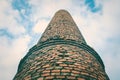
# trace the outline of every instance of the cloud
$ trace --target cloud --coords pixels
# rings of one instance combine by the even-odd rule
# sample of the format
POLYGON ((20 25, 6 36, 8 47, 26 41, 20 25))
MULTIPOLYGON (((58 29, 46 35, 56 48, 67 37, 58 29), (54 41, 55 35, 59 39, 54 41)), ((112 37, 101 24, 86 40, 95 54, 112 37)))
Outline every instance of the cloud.
POLYGON ((8 80, 8 79, 12 80, 13 76, 14 78, 15 72, 18 70, 16 70, 18 66, 18 60, 19 62, 21 58, 25 55, 28 50, 28 45, 30 40, 30 36, 26 35, 25 35, 23 36, 22 36, 18 38, 13 40, 9 40, 8 38, 4 36, 0 37, 0 42, 2 42, 0 46, 1 51, 0 52, 1 53, 0 56, 0 63, 1 73, 2 71, 1 77, 0 79, 4 80, 8 80))
POLYGON ((35 25, 33 28, 33 31, 36 33, 43 33, 46 28, 48 24, 48 20, 42 19, 40 19, 35 25))
POLYGON ((0 1, 0 2, 2 5, 0 8, 0 29, 4 29, 9 30, 7 31, 11 33, 11 35, 18 35, 25 32, 25 30, 23 26, 24 25, 19 24, 17 21, 17 19, 20 19, 20 15, 19 15, 18 11, 13 9, 10 3, 11 3, 11 1, 3 0, 0 1))
POLYGON ((32 5, 34 14, 33 13, 32 17, 33 15, 32 20, 36 22, 38 19, 43 18, 52 18, 52 17, 57 10, 62 9, 67 9, 72 7, 71 4, 72 6, 72 2, 68 0, 65 0, 64 2, 60 0, 55 1, 57 0, 50 0, 52 1, 47 0, 43 0, 39 1, 40 0, 33 0, 35 1, 31 0, 30 1, 29 3, 32 5))
POLYGON ((26 30, 23 24, 22 24, 18 21, 22 20, 21 16, 18 10, 13 9, 13 7, 11 3, 12 3, 12 0, 1 0, 0 3, 1 4, 0 11, 0 43, 1 41, 0 46, 0 71, 3 73, 0 75, 0 79, 3 80, 12 80, 12 79, 14 76, 17 70, 18 64, 18 63, 23 56, 25 55, 28 50, 28 45, 31 39, 28 33, 26 33, 26 30))

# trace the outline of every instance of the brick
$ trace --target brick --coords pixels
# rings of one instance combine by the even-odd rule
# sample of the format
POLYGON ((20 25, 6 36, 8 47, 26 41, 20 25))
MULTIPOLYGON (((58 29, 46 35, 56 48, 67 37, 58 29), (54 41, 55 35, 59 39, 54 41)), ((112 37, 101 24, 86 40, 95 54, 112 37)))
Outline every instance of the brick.
POLYGON ((74 67, 74 65, 67 65, 70 67, 74 67))
POLYGON ((32 76, 33 80, 35 78, 38 78, 39 77, 39 73, 34 73, 32 76))
POLYGON ((97 78, 97 75, 95 74, 91 74, 93 75, 89 74, 91 75, 87 74, 88 75, 92 77, 97 78))
POLYGON ((58 61, 62 62, 67 60, 66 59, 61 59, 58 61))
POLYGON ((79 69, 84 69, 86 68, 82 66, 78 66, 79 69))
POLYGON ((65 78, 65 76, 56 76, 56 78, 65 78))
POLYGON ((42 69, 38 69, 37 72, 42 72, 44 70, 42 69))
POLYGON ((86 72, 81 72, 82 75, 90 75, 86 72))
POLYGON ((63 69, 63 70, 60 71, 62 72, 70 72, 70 70, 63 69))
POLYGON ((51 75, 60 75, 60 73, 51 73, 51 75))
POLYGON ((69 66, 66 64, 60 64, 60 66, 64 66, 62 67, 69 66))
POLYGON ((49 67, 47 68, 45 69, 47 70, 51 70, 55 67, 49 67))
POLYGON ((61 72, 61 75, 70 75, 70 73, 61 72))
POLYGON ((74 52, 69 52, 69 54, 74 55, 76 53, 74 52))
POLYGON ((73 76, 67 76, 67 79, 75 79, 75 77, 73 76))
POLYGON ((80 78, 76 79, 79 80, 84 80, 86 79, 80 78))
POLYGON ((50 73, 50 70, 46 70, 41 73, 50 73))
POLYGON ((43 80, 43 78, 39 78, 36 80, 43 80))
POLYGON ((78 71, 74 71, 73 69, 72 73, 77 74, 81 73, 78 71))
POLYGON ((46 65, 44 65, 43 68, 49 67, 51 65, 48 64, 46 65))
POLYGON ((79 76, 81 74, 77 74, 71 73, 72 76, 79 76))
POLYGON ((76 63, 73 65, 80 66, 82 66, 80 64, 76 63))
POLYGON ((70 60, 66 60, 70 62, 74 62, 74 61, 69 59, 70 60))
POLYGON ((52 72, 53 72, 57 73, 61 71, 59 70, 52 70, 52 72))
POLYGON ((55 77, 53 76, 48 76, 44 79, 46 80, 47 79, 53 79, 55 77))
POLYGON ((80 69, 78 68, 73 68, 73 70, 80 71, 80 69))
POLYGON ((74 68, 70 67, 63 67, 66 69, 72 70, 74 68))
POLYGON ((55 66, 55 69, 62 69, 64 67, 60 66, 55 66))
POLYGON ((29 75, 25 77, 24 80, 31 80, 31 76, 29 75))
POLYGON ((67 61, 68 60, 72 59, 70 57, 66 57, 67 61))
POLYGON ((42 76, 49 76, 51 74, 49 73, 46 73, 42 74, 42 76))
POLYGON ((61 64, 59 63, 64 63, 59 61, 55 63, 61 64))

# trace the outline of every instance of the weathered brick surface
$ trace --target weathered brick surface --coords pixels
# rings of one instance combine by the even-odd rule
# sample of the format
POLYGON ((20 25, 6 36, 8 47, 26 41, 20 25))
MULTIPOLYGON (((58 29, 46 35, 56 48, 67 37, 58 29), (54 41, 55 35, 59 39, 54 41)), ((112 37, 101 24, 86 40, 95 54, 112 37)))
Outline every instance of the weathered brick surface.
MULTIPOLYGON (((40 54, 43 50, 44 51, 44 55, 43 55, 39 57, 39 61, 36 62, 40 64, 37 64, 35 67, 35 64, 33 63, 37 63, 33 60, 35 60, 37 56, 33 54, 34 55, 30 55, 35 57, 31 58, 33 59, 32 63, 31 61, 29 62, 30 59, 26 60, 27 61, 23 67, 22 72, 22 74, 17 74, 18 78, 21 77, 26 74, 26 72, 32 73, 33 74, 37 73, 39 74, 38 79, 40 75, 41 76, 45 78, 46 79, 50 78, 49 79, 54 77, 55 78, 59 78, 56 76, 61 76, 67 78, 66 76, 68 76, 73 79, 73 78, 78 79, 79 76, 83 76, 81 75, 87 76, 94 77, 92 78, 98 79, 100 78, 101 80, 105 80, 105 75, 104 71, 99 63, 91 54, 86 51, 83 51, 83 49, 79 48, 78 47, 69 45, 62 44, 60 45, 55 45, 44 48, 39 51, 36 52, 40 54), (56 46, 60 46, 62 48, 67 50, 68 52, 64 54, 70 54, 69 59, 67 59, 67 57, 58 58, 61 53, 60 53, 58 48, 56 48, 56 46), (25 66, 29 64, 34 64, 34 65, 28 66, 27 67, 25 66), (54 55, 55 53, 57 53, 55 58, 54 55), (49 61, 46 60, 49 58, 49 61), (47 49, 45 48, 49 48, 49 50, 47 49), (33 69, 35 70, 33 73, 33 69), (53 52, 52 54, 50 53, 53 52), (73 54, 70 53, 75 53, 73 54), (69 76, 74 76, 72 77, 69 76), (88 56, 85 56, 86 55, 88 56), (45 57, 46 56, 48 57, 45 57), (53 58, 54 56, 54 59, 53 58), (50 77, 51 76, 53 77, 50 77)), ((42 79, 41 77, 40 79, 42 79)), ((32 75, 31 76, 32 78, 32 75)), ((79 79, 80 80, 80 77, 79 79)), ((82 77, 81 79, 82 80, 82 77)))
POLYGON ((89 46, 87 48, 84 46, 79 47, 83 42, 86 46, 87 45, 84 40, 76 25, 67 12, 63 11, 62 12, 56 13, 55 17, 54 17, 40 40, 36 46, 37 46, 36 48, 32 48, 32 50, 28 53, 29 55, 22 60, 24 62, 20 63, 20 65, 18 71, 14 79, 15 80, 67 80, 65 79, 72 80, 109 80, 102 65, 96 55, 94 55, 98 53, 95 53, 93 56, 94 49, 93 51, 89 51, 91 50, 89 46), (51 40, 52 41, 54 42, 54 38, 58 38, 59 37, 56 42, 51 44, 51 40), (40 47, 41 42, 47 42, 48 40, 48 43, 41 46, 40 47), (61 43, 55 44, 60 41, 61 39, 63 40, 65 40, 61 43), (69 41, 69 43, 66 42, 66 40, 72 40, 74 41, 69 41), (74 42, 79 42, 79 44, 74 44, 74 42), (55 45, 52 45, 53 44, 55 45), (46 46, 47 45, 49 46, 46 46))
POLYGON ((64 11, 58 11, 55 15, 52 20, 43 34, 43 35, 40 40, 39 42, 42 42, 47 40, 48 39, 54 39, 59 37, 60 38, 64 38, 65 40, 68 39, 74 40, 85 43, 85 41, 77 26, 68 12, 64 11))
POLYGON ((86 79, 80 78, 77 79, 80 80, 84 80, 86 79))

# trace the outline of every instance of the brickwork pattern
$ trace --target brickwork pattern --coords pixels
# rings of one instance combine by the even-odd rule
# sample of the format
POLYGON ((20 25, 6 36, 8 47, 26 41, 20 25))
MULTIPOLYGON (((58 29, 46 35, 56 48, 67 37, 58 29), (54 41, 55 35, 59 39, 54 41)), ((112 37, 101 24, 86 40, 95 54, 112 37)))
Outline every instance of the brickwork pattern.
POLYGON ((54 39, 59 37, 59 38, 63 39, 67 40, 65 39, 75 40, 82 43, 86 43, 83 37, 74 21, 69 13, 65 11, 58 11, 53 18, 49 24, 47 28, 43 34, 39 42, 37 43, 43 42, 50 39, 54 39))
POLYGON ((27 58, 22 69, 18 75, 17 73, 15 80, 22 80, 20 79, 27 80, 51 80, 49 79, 56 80, 68 79, 71 80, 107 80, 106 78, 106 74, 105 74, 103 69, 97 60, 88 52, 75 46, 61 44, 59 45, 55 45, 47 47, 35 52, 30 56, 27 58))

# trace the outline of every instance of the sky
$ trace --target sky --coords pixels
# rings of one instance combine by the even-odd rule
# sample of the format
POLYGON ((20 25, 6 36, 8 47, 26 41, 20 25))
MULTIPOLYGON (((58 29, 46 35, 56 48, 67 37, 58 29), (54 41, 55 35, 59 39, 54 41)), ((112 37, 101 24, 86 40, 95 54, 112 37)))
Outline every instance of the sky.
POLYGON ((105 68, 107 73, 111 80, 120 80, 120 63, 119 65, 120 57, 120 31, 119 33, 120 27, 120 11, 119 7, 120 3, 120 0, 0 0, 0 52, 0 80, 12 80, 16 73, 18 66, 19 62, 27 53, 29 49, 37 43, 48 24, 54 15, 58 10, 63 9, 67 10, 72 16, 77 25, 82 33, 88 45, 89 45, 96 50, 101 57, 105 65, 105 68))

